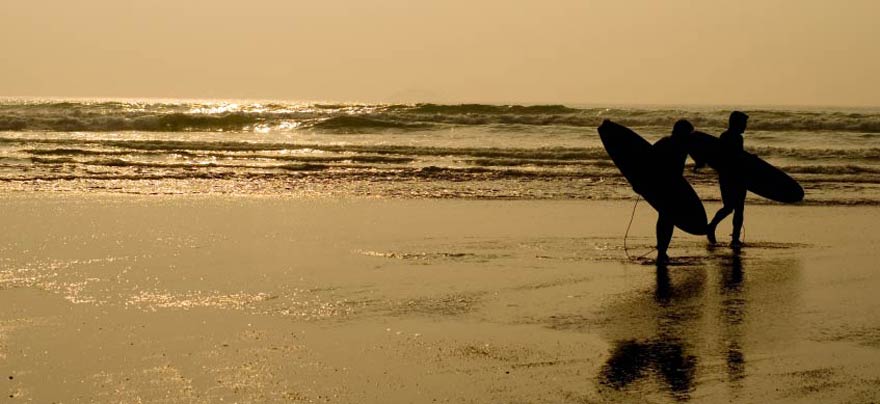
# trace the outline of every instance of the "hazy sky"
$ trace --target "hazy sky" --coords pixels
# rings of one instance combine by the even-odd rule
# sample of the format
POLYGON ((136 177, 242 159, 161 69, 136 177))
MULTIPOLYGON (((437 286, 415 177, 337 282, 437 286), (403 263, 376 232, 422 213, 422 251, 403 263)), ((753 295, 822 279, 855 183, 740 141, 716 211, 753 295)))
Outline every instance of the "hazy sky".
POLYGON ((853 105, 880 105, 880 1, 874 0, 690 0, 524 1, 512 0, 152 0, 3 0, 0 12, 0 96, 246 98, 304 100, 563 103, 853 105))

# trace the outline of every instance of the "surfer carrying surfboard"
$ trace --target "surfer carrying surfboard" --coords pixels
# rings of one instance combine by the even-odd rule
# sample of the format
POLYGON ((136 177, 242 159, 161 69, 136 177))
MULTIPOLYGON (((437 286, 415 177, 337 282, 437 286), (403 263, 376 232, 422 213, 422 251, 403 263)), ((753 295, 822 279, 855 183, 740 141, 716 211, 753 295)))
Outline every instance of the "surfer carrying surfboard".
MULTIPOLYGON (((673 125, 672 135, 661 138, 652 145, 652 155, 656 169, 655 175, 660 179, 657 183, 662 183, 666 180, 682 176, 688 154, 688 136, 694 131, 694 127, 688 120, 680 119, 673 125)), ((667 264, 669 260, 667 252, 674 230, 675 221, 668 213, 658 209, 658 218, 656 226, 657 250, 657 264, 667 264)))
POLYGON ((661 265, 668 263, 667 251, 675 226, 686 233, 702 236, 706 235, 707 216, 701 200, 693 188, 682 175, 688 154, 696 160, 702 148, 694 146, 693 125, 684 119, 675 123, 671 135, 660 139, 653 145, 629 128, 606 119, 597 129, 603 145, 614 163, 635 191, 658 212, 658 219, 656 228, 658 257, 656 262, 661 265))
POLYGON ((743 147, 744 141, 743 134, 746 130, 748 115, 739 111, 734 111, 729 115, 729 127, 720 137, 718 163, 716 169, 718 173, 723 206, 718 211, 709 224, 706 233, 709 243, 716 244, 715 230, 718 224, 733 212, 733 231, 730 246, 736 248, 741 247, 740 235, 744 218, 744 207, 747 187, 743 177, 743 171, 741 161, 741 157, 744 151, 743 147))

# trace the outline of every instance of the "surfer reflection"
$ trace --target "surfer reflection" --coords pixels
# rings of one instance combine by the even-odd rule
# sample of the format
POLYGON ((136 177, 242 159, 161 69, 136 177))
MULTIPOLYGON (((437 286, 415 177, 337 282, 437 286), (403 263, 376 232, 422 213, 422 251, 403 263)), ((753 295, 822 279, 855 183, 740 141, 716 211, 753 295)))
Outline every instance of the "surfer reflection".
MULTIPOLYGON (((706 332, 698 327, 706 308, 706 272, 696 271, 685 273, 678 272, 674 283, 666 266, 657 266, 656 283, 651 304, 642 303, 634 308, 626 303, 614 316, 629 317, 626 330, 641 337, 617 340, 608 359, 599 374, 599 384, 612 389, 621 391, 642 380, 654 379, 677 401, 688 401, 697 383, 697 367, 701 358, 700 347, 707 346, 706 332), (632 309, 650 312, 650 324, 644 330, 633 321, 632 309)), ((719 304, 720 330, 716 354, 725 364, 728 384, 735 394, 741 387, 746 375, 746 362, 742 340, 746 303, 743 266, 739 251, 732 254, 719 257, 719 304)))
POLYGON ((755 386, 762 386, 766 381, 758 379, 749 360, 754 361, 754 352, 772 352, 779 347, 802 338, 796 317, 790 314, 798 311, 801 275, 800 260, 773 251, 741 250, 711 250, 707 260, 698 265, 678 266, 673 271, 661 266, 656 270, 655 283, 648 286, 619 296, 603 307, 601 318, 593 320, 588 324, 608 324, 600 329, 603 337, 610 345, 608 356, 591 382, 597 384, 596 391, 606 402, 658 402, 691 400, 701 402, 711 397, 711 401, 737 402, 746 401, 755 386))
POLYGON ((665 382, 674 398, 680 401, 688 400, 695 376, 696 357, 686 354, 681 341, 675 340, 658 340, 644 341, 628 341, 618 342, 612 354, 602 371, 602 384, 620 390, 633 382, 646 376, 649 372, 657 375, 665 382))
POLYGON ((693 344, 691 332, 700 316, 701 298, 705 281, 703 273, 688 273, 684 281, 673 286, 667 267, 658 265, 653 303, 659 311, 651 322, 655 324, 649 338, 619 340, 615 343, 610 356, 601 370, 599 381, 602 385, 617 390, 624 390, 630 385, 642 379, 655 378, 668 390, 670 395, 677 401, 688 401, 695 385, 698 357, 690 353, 693 344))
POLYGON ((722 331, 722 340, 721 352, 726 361, 728 377, 731 386, 735 388, 741 387, 741 380, 745 378, 745 358, 740 340, 745 316, 746 302, 744 295, 744 278, 741 258, 738 250, 734 250, 733 255, 721 261, 721 278, 720 293, 722 298, 720 312, 723 326, 722 331))
MULTIPOLYGON (((688 136, 694 131, 694 127, 689 121, 682 119, 675 123, 671 135, 659 139, 652 147, 657 168, 655 174, 661 178, 673 178, 682 176, 689 149, 687 144, 688 136)), ((657 250, 657 265, 665 265, 670 261, 667 252, 674 230, 674 220, 669 214, 658 210, 658 220, 656 226, 657 250)))
POLYGON ((730 246, 736 248, 741 247, 740 234, 744 218, 743 214, 747 188, 744 182, 742 169, 739 157, 744 151, 743 146, 744 142, 743 135, 746 129, 748 117, 744 112, 734 111, 730 114, 728 128, 720 137, 720 145, 717 169, 723 205, 708 225, 707 237, 710 244, 716 244, 715 230, 718 224, 733 212, 733 229, 730 246))

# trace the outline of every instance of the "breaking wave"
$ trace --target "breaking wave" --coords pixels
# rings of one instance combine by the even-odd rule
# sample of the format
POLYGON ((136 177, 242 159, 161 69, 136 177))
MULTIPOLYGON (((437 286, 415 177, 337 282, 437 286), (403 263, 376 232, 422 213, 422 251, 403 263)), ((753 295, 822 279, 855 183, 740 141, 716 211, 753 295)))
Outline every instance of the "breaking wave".
MULTIPOLYGON (((220 131, 246 132, 253 131, 294 131, 303 130, 334 133, 356 133, 392 130, 403 131, 417 131, 443 126, 520 125, 545 127, 553 126, 595 129, 606 118, 627 126, 669 128, 678 119, 687 118, 700 128, 726 128, 728 110, 641 109, 623 108, 577 108, 563 105, 413 104, 296 104, 274 103, 265 104, 203 103, 183 102, 179 103, 38 101, 0 100, 0 131, 140 131, 149 132, 220 131)), ((754 131, 830 131, 880 134, 880 113, 873 111, 806 111, 761 109, 750 111, 750 129, 754 131)))
POLYGON ((309 125, 310 128, 320 130, 332 131, 344 133, 358 133, 366 131, 390 129, 412 130, 429 129, 431 125, 427 123, 398 121, 390 119, 385 120, 353 115, 345 115, 341 116, 337 116, 309 125))
MULTIPOLYGON (((59 146, 51 148, 25 149, 30 153, 38 155, 99 155, 126 154, 135 151, 142 153, 172 153, 184 155, 203 154, 213 151, 233 152, 316 151, 339 153, 354 153, 358 156, 346 157, 364 162, 408 162, 419 156, 444 156, 468 158, 477 165, 546 165, 553 161, 555 166, 565 161, 590 160, 610 162, 606 151, 601 147, 550 147, 528 148, 472 147, 449 147, 373 144, 303 144, 236 141, 133 140, 92 139, 37 139, 0 136, 0 144, 34 145, 41 144, 59 146), (90 146, 103 148, 98 150, 89 148, 65 146, 90 146)), ((849 161, 855 168, 857 162, 874 162, 880 159, 880 148, 848 149, 814 148, 799 148, 760 146, 747 149, 763 158, 790 158, 805 161, 849 161)), ((310 157, 317 159, 329 157, 310 157)))

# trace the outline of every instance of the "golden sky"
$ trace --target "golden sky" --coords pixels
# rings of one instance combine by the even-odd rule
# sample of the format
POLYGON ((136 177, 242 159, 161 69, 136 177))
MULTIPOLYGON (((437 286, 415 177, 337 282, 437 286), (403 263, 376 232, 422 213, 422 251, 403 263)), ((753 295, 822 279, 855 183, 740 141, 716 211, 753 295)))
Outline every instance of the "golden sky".
POLYGON ((0 96, 223 98, 353 101, 681 104, 812 105, 880 105, 880 0, 743 0, 737 1, 687 0, 502 0, 146 0, 7 0, 0 13, 0 96))

